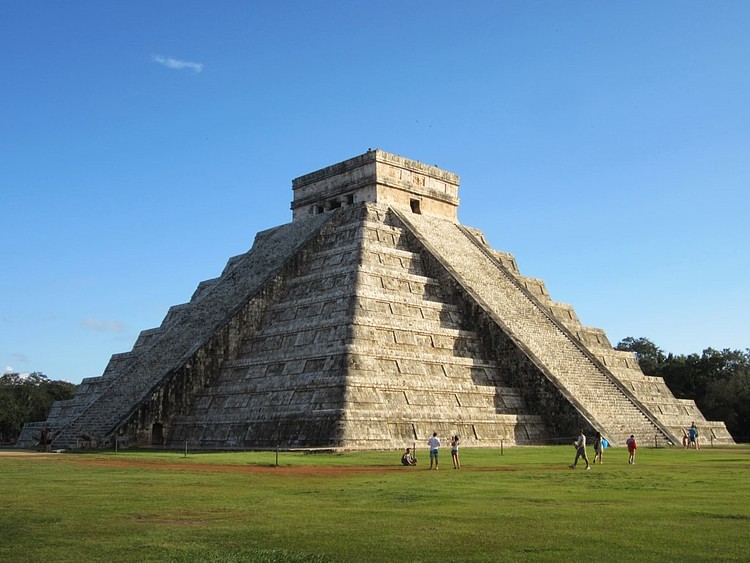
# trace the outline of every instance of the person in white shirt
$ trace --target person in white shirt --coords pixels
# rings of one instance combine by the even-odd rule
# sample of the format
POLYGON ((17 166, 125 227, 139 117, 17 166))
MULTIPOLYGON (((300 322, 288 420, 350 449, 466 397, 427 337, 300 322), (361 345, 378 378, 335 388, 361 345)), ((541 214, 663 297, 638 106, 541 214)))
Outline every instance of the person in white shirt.
POLYGON ((427 443, 430 451, 430 469, 433 469, 433 463, 434 465, 434 469, 438 471, 438 456, 440 444, 440 440, 437 435, 435 431, 427 443))
POLYGON ((590 470, 590 466, 586 451, 586 437, 583 431, 583 429, 579 429, 579 434, 577 439, 573 446, 576 447, 576 456, 574 462, 570 467, 571 469, 575 469, 577 465, 579 458, 583 458, 586 463, 586 470, 590 470))

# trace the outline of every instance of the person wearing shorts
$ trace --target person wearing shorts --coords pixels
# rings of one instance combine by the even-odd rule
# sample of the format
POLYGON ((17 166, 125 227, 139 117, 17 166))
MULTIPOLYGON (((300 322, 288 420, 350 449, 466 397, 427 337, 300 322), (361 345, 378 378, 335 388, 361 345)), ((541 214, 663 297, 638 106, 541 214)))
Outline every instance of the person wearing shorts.
POLYGON ((438 471, 438 457, 440 444, 440 440, 437 436, 437 434, 435 431, 432 436, 427 443, 429 448, 430 454, 430 470, 432 470, 434 464, 434 469, 438 471))
POLYGON ((459 436, 457 435, 452 437, 451 442, 451 453, 453 464, 453 469, 460 469, 459 448, 459 436))
POLYGON ((576 449, 576 454, 574 462, 570 467, 572 469, 576 469, 577 464, 579 459, 582 458, 586 463, 586 470, 590 470, 590 464, 587 456, 586 449, 586 437, 584 433, 583 429, 579 429, 579 434, 574 446, 576 449))
POLYGON ((594 445, 594 450, 595 454, 594 456, 593 463, 597 463, 602 464, 603 444, 603 437, 600 432, 596 432, 595 440, 594 445))
POLYGON ((692 424, 688 431, 689 444, 689 448, 692 448, 697 450, 700 449, 698 438, 698 429, 693 421, 692 424))
POLYGON ((637 444, 633 434, 627 439, 626 443, 628 450, 629 455, 628 464, 635 464, 635 455, 637 448, 637 444))

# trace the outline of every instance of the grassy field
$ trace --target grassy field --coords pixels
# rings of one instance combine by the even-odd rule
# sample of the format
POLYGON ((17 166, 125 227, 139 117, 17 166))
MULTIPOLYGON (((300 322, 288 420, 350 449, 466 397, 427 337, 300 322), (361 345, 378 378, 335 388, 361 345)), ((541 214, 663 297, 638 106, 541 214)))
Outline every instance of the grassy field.
POLYGON ((575 449, 561 446, 496 450, 462 450, 462 470, 452 470, 449 452, 442 450, 440 471, 427 471, 423 454, 418 468, 397 467, 400 452, 320 453, 282 453, 276 468, 274 452, 202 454, 143 452, 14 455, 0 453, 0 561, 171 561, 182 562, 205 561, 570 561, 580 559, 628 561, 746 561, 750 559, 750 448, 689 450, 640 448, 635 466, 628 465, 625 449, 607 449, 604 462, 588 471, 567 469, 575 449))

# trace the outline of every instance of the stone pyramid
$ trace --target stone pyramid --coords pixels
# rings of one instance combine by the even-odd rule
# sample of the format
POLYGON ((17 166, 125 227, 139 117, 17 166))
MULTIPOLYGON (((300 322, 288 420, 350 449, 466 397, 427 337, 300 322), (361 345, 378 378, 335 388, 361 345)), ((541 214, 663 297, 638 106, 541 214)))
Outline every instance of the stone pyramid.
POLYGON ((675 399, 661 379, 642 374, 633 354, 614 350, 603 331, 582 326, 571 306, 552 301, 541 280, 521 276, 513 256, 490 249, 481 232, 457 223, 458 175, 378 150, 373 151, 293 180, 293 222, 258 233, 250 252, 230 259, 220 277, 200 283, 189 303, 171 307, 160 327, 142 332, 130 352, 113 356, 102 377, 85 379, 73 400, 56 402, 46 422, 26 425, 18 445, 27 444, 41 424, 53 428, 55 448, 100 447, 121 444, 218 449, 288 447, 314 448, 387 449, 422 443, 435 431, 442 436, 459 435, 468 447, 552 443, 571 438, 579 427, 600 431, 616 446, 632 433, 647 443, 676 443, 694 420, 704 436, 722 444, 733 442, 723 423, 706 421, 692 401, 675 399))

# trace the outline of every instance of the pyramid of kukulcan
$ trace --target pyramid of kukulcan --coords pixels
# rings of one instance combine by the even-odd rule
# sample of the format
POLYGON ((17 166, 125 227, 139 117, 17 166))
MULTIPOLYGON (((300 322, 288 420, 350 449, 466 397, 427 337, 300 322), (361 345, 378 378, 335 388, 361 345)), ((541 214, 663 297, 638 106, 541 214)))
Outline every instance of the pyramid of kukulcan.
POLYGON ((542 281, 521 275, 512 255, 491 249, 480 231, 461 225, 457 219, 459 177, 455 174, 378 150, 373 151, 293 180, 292 222, 257 234, 250 252, 230 259, 220 277, 200 283, 189 302, 171 308, 160 327, 142 332, 130 352, 113 356, 102 377, 85 379, 73 400, 56 402, 46 421, 25 426, 18 445, 27 445, 43 424, 54 430, 54 448, 73 448, 122 444, 221 449, 282 447, 371 449, 398 448, 425 440, 433 433, 461 436, 463 444, 477 446, 547 443, 573 434, 578 427, 599 431, 616 445, 632 433, 651 443, 676 443, 694 420, 705 437, 719 443, 733 442, 723 423, 706 421, 692 401, 676 399, 660 378, 643 375, 632 353, 613 350, 603 330, 582 326, 572 307, 552 301, 542 281))

